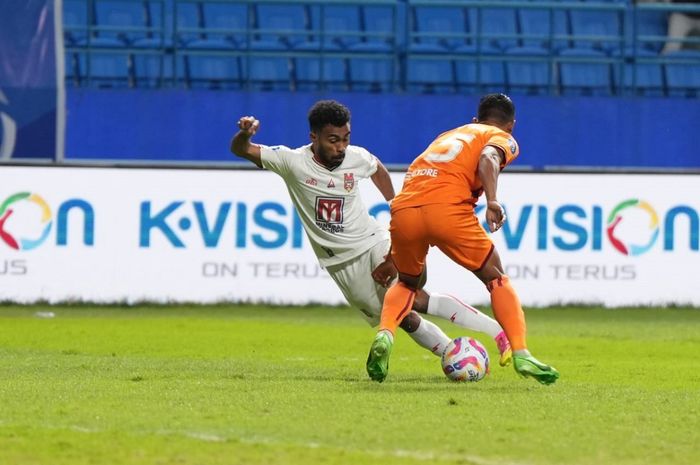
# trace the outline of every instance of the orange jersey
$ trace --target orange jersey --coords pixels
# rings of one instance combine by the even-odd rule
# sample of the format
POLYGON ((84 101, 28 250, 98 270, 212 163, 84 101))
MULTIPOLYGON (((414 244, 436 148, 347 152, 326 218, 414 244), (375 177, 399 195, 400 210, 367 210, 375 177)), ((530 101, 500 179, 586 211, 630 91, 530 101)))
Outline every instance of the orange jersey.
POLYGON ((392 211, 410 207, 440 203, 452 204, 469 203, 475 204, 482 191, 482 185, 477 175, 478 164, 481 152, 487 146, 493 146, 500 149, 505 155, 505 163, 501 166, 501 170, 519 155, 518 145, 512 135, 494 126, 479 124, 468 124, 446 132, 436 138, 421 155, 416 158, 410 166, 406 174, 401 192, 396 196, 391 205, 392 211))

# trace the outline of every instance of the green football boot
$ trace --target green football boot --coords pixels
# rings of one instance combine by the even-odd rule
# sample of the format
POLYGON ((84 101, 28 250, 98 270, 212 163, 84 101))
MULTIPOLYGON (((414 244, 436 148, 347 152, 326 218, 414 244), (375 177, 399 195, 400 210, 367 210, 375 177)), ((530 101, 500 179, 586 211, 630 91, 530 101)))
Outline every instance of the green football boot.
POLYGON ((369 353, 366 365, 366 369, 368 374, 371 379, 380 383, 384 381, 388 373, 389 363, 389 359, 393 345, 393 342, 390 336, 384 331, 379 331, 375 337, 369 353))
POLYGON ((538 381, 539 383, 547 385, 555 383, 559 377, 559 373, 555 368, 541 362, 532 356, 523 356, 513 355, 513 362, 515 370, 521 377, 532 377, 538 381))

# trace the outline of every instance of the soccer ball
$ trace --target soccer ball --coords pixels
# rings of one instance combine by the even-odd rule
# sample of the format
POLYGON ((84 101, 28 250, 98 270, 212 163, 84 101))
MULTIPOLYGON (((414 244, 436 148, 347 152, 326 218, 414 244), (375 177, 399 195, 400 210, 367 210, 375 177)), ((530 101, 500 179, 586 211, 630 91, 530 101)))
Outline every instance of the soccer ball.
POLYGON ((442 355, 441 360, 443 371, 448 378, 454 381, 466 381, 475 382, 484 378, 489 372, 489 358, 488 353, 482 344, 478 341, 470 337, 458 337, 450 342, 446 347, 442 355))

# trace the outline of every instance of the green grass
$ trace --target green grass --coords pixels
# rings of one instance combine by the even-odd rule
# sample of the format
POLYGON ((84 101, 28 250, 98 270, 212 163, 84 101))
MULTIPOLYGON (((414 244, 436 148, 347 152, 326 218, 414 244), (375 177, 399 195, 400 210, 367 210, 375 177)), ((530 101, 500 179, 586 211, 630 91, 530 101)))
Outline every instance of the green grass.
MULTIPOLYGON (((238 307, 51 307, 0 307, 0 465, 174 464, 185 465, 247 464, 478 464, 700 464, 700 373, 697 355, 700 350, 700 311, 691 309, 553 309, 528 311, 529 345, 536 356, 556 366, 563 376, 554 387, 518 378, 512 368, 493 366, 491 375, 477 384, 449 383, 440 372, 438 359, 416 346, 405 334, 398 334, 388 379, 381 385, 368 380, 363 367, 374 332, 351 309, 238 307), (35 313, 44 310, 55 311, 55 318, 38 318, 35 313)), ((467 332, 434 319, 453 337, 467 332)), ((485 335, 476 335, 487 347, 496 361, 495 345, 485 335)))

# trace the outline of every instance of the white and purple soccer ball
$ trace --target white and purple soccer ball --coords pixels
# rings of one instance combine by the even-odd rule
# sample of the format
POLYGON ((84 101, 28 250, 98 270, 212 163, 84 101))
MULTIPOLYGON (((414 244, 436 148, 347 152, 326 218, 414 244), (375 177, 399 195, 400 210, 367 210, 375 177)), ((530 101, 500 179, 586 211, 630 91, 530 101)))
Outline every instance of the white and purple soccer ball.
POLYGON ((476 339, 469 337, 458 337, 450 342, 446 347, 442 355, 441 360, 443 371, 448 378, 454 381, 466 381, 475 382, 484 378, 489 372, 489 358, 488 353, 483 345, 476 339))

